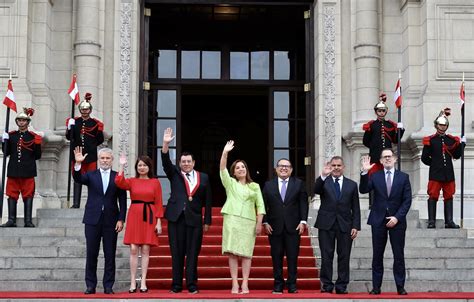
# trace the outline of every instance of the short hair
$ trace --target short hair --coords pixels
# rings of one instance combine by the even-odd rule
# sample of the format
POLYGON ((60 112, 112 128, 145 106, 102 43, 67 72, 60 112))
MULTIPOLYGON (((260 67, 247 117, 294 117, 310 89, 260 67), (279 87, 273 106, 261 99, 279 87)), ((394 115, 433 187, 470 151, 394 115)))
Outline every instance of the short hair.
POLYGON ((191 152, 185 151, 181 153, 179 157, 179 162, 183 156, 191 156, 191 157, 193 161, 195 160, 194 156, 191 152))
POLYGON ((330 161, 330 163, 334 160, 341 160, 344 165, 344 161, 342 157, 343 156, 336 156, 338 155, 334 156, 330 159, 329 163, 330 161))
POLYGON ((281 158, 277 161, 276 166, 279 166, 277 165, 281 162, 279 161, 285 160, 289 162, 292 167, 292 164, 290 160, 286 158, 281 158))
POLYGON ((97 154, 98 154, 99 157, 101 153, 108 153, 113 157, 111 158, 115 157, 113 155, 113 150, 109 148, 105 147, 100 149, 99 150, 97 154))
POLYGON ((147 174, 148 177, 150 178, 154 178, 154 174, 153 170, 154 164, 153 166, 153 161, 150 157, 145 155, 142 155, 137 158, 135 165, 136 178, 139 178, 138 167, 138 163, 141 161, 146 165, 148 166, 149 170, 147 174))
POLYGON ((382 149, 382 150, 380 154, 380 157, 382 157, 382 153, 385 151, 389 151, 393 154, 391 155, 396 157, 397 155, 393 150, 392 148, 386 148, 382 149))

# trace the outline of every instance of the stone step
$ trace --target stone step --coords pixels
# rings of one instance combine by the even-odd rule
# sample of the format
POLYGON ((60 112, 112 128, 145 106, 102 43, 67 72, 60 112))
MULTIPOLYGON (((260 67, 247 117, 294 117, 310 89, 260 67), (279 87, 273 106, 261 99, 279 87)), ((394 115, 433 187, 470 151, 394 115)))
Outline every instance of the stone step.
MULTIPOLYGON (((55 258, 60 257, 69 258, 86 258, 86 246, 62 246, 48 247, 50 246, 38 248, 39 247, 24 247, 20 248, 16 247, 6 247, 0 249, 0 258, 16 257, 17 258, 31 257, 48 258, 46 257, 55 258)), ((125 246, 118 246, 117 249, 116 257, 120 258, 129 257, 129 248, 125 246)), ((102 253, 102 249, 99 254, 101 258, 103 251, 102 253)))
MULTIPOLYGON (((84 281, 85 271, 84 269, 71 270, 67 269, 66 270, 60 269, 48 269, 50 270, 42 269, 16 269, 13 274, 7 272, 0 274, 0 281, 10 280, 11 281, 15 280, 28 281, 44 280, 53 281, 60 281, 64 280, 71 281, 84 281)), ((129 280, 130 276, 130 269, 116 269, 116 280, 129 280)), ((99 276, 103 276, 103 270, 98 267, 97 274, 99 276)), ((99 281, 102 278, 98 277, 99 281)))
MULTIPOLYGON (((411 237, 416 239, 421 238, 467 238, 467 229, 442 229, 415 229, 407 230, 406 235, 408 241, 411 237)), ((367 231, 362 231, 358 233, 358 238, 363 237, 371 237, 370 229, 367 231)), ((311 226, 310 231, 311 237, 317 237, 317 229, 311 226)))
MULTIPOLYGON (((406 282, 408 283, 413 280, 420 281, 434 281, 451 280, 474 281, 474 270, 468 269, 457 269, 447 270, 421 269, 407 269, 406 282)), ((350 271, 351 280, 371 280, 372 274, 372 269, 358 269, 350 271)), ((393 271, 389 268, 386 267, 384 271, 383 280, 390 281, 388 280, 393 280, 393 271)))
MULTIPOLYGON (((85 266, 86 258, 70 258, 60 257, 56 258, 44 257, 24 257, 22 258, 0 258, 0 263, 5 264, 0 267, 6 270, 12 270, 17 269, 21 270, 26 269, 55 269, 84 270, 85 266)), ((125 257, 123 258, 116 258, 116 267, 122 269, 129 269, 129 257, 125 257)), ((104 265, 104 259, 101 255, 98 260, 98 268, 103 267, 104 265)))
MULTIPOLYGON (((442 280, 443 281, 435 280, 424 281, 422 280, 414 280, 405 283, 405 289, 409 292, 436 292, 440 291, 445 292, 474 292, 474 282, 468 281, 464 281, 442 280)), ((348 292, 369 292, 372 288, 372 281, 351 281, 348 286, 348 292)), ((383 282, 381 290, 384 292, 396 292, 396 288, 392 274, 392 279, 387 281, 383 282)), ((437 299, 436 301, 441 301, 437 299)))
MULTIPOLYGON (((441 259, 467 258, 474 257, 474 249, 466 248, 440 248, 432 249, 420 248, 416 248, 406 247, 404 253, 406 259, 412 258, 413 259, 424 259, 431 258, 443 260, 441 259)), ((351 254, 351 258, 362 259, 367 258, 372 259, 372 247, 353 247, 351 254)), ((393 258, 391 248, 387 245, 384 256, 386 258, 393 258)))
MULTIPOLYGON (((62 291, 79 292, 83 292, 85 289, 85 284, 84 279, 80 280, 68 281, 59 280, 55 281, 35 280, 34 282, 22 280, 8 280, 0 282, 0 291, 19 291, 23 292, 28 291, 49 291, 56 292, 59 288, 62 291)), ((125 278, 126 281, 116 280, 114 286, 114 291, 117 292, 124 291, 128 290, 130 283, 129 278, 125 278)), ((102 282, 99 280, 102 280, 102 275, 98 274, 97 292, 103 292, 102 282)), ((98 300, 96 299, 92 301, 106 301, 102 299, 98 300)), ((30 301, 40 301, 35 299, 30 301)), ((78 300, 74 299, 74 301, 82 301, 78 300)), ((54 301, 60 301, 55 299, 54 301)))
POLYGON ((37 217, 41 219, 62 218, 75 218, 82 219, 84 214, 84 209, 38 209, 37 212, 37 217))
MULTIPOLYGON (((426 258, 409 258, 405 260, 407 270, 414 269, 421 269, 444 270, 470 269, 474 269, 474 259, 468 258, 448 259, 426 258)), ((372 258, 352 258, 350 264, 351 270, 364 269, 371 269, 372 262, 372 258)), ((393 258, 388 258, 384 260, 384 267, 391 268, 393 264, 393 258)), ((334 261, 335 266, 337 261, 334 261)))
MULTIPOLYGON (((447 247, 458 248, 470 248, 474 247, 474 239, 450 238, 437 238, 429 237, 427 238, 410 238, 406 240, 405 246, 415 248, 443 248, 447 247)), ((366 237, 355 238, 357 239, 352 242, 354 247, 372 247, 372 238, 366 237)))

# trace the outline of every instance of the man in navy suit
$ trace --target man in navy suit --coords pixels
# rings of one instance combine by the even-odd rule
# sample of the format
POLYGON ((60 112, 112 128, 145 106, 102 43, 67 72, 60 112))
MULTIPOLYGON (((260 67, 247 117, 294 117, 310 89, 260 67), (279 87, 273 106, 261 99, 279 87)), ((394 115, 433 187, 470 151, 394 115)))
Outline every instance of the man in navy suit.
POLYGON ((106 148, 99 150, 98 157, 99 169, 81 174, 81 164, 87 156, 82 154, 82 147, 74 148, 75 162, 73 177, 76 182, 88 186, 88 196, 83 219, 85 225, 86 247, 87 251, 85 279, 86 283, 86 289, 85 294, 95 294, 97 282, 97 265, 101 239, 102 241, 105 261, 104 268, 103 285, 105 294, 113 294, 113 285, 115 281, 115 258, 118 233, 122 231, 126 214, 126 191, 117 188, 114 182, 117 172, 111 170, 113 159, 113 153, 111 149, 106 148))
POLYGON ((292 167, 291 162, 287 159, 283 158, 277 161, 276 171, 277 177, 267 182, 266 183, 262 192, 265 204, 266 212, 263 223, 270 242, 273 267, 274 283, 273 293, 278 294, 283 293, 284 284, 283 273, 283 258, 286 253, 288 269, 288 278, 286 283, 289 293, 297 293, 297 288, 296 284, 297 276, 297 261, 299 252, 300 238, 304 231, 308 215, 308 198, 304 183, 303 181, 295 177, 290 177, 292 172, 292 167))
POLYGON ((368 224, 371 225, 373 251, 372 270, 373 288, 369 294, 377 295, 381 293, 381 289, 383 274, 383 257, 387 240, 389 234, 394 259, 393 268, 393 272, 398 294, 403 295, 408 294, 404 288, 406 275, 404 255, 405 235, 407 226, 406 217, 411 205, 412 199, 412 192, 408 174, 394 169, 397 158, 391 149, 384 149, 381 154, 380 161, 384 168, 368 177, 368 172, 374 164, 370 164, 370 157, 365 155, 362 159, 361 178, 359 191, 363 194, 373 191, 374 197, 374 202, 371 209, 368 220, 368 224))
POLYGON ((199 292, 197 284, 197 273, 198 257, 201 249, 203 234, 203 223, 202 208, 205 207, 204 220, 204 232, 209 229, 211 222, 212 202, 211 189, 208 175, 204 173, 194 170, 195 161, 192 154, 188 153, 182 153, 179 160, 179 168, 172 164, 169 154, 169 145, 174 138, 171 128, 166 128, 164 132, 161 156, 164 171, 171 184, 171 194, 166 206, 165 217, 168 221, 168 235, 170 248, 172 259, 172 273, 173 279, 170 291, 172 293, 178 293, 182 291, 184 260, 186 256, 186 284, 189 294, 195 294, 199 292))
POLYGON ((357 184, 353 181, 343 175, 344 169, 344 163, 342 157, 338 156, 334 156, 324 168, 320 177, 316 178, 314 193, 320 195, 321 203, 315 225, 318 230, 318 235, 322 261, 320 274, 321 286, 321 292, 332 292, 334 287, 337 294, 348 294, 347 288, 350 278, 350 256, 352 243, 361 228, 360 208, 357 184), (335 285, 332 280, 333 268, 333 259, 337 240, 337 244, 338 266, 337 264, 338 276, 335 285))

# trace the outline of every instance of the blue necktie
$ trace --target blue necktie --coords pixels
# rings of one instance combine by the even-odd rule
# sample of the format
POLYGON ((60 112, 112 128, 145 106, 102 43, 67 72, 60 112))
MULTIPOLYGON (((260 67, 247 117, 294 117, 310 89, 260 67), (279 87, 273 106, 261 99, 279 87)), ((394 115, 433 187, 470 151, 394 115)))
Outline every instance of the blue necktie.
POLYGON ((281 192, 280 193, 283 203, 284 202, 286 194, 287 187, 286 186, 287 180, 282 180, 281 192))
POLYGON ((336 196, 337 200, 339 200, 341 196, 341 192, 339 182, 338 183, 339 179, 340 178, 335 178, 334 187, 336 192, 336 196))

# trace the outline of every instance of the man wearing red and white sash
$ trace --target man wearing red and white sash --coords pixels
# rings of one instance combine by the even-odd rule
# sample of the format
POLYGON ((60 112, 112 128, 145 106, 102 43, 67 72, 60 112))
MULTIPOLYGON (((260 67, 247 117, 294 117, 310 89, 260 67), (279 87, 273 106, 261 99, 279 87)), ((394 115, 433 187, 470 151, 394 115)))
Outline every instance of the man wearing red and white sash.
POLYGON ((172 259, 172 269, 173 279, 170 292, 177 293, 182 291, 184 260, 186 255, 186 285, 189 292, 193 294, 198 293, 197 274, 197 270, 198 258, 202 242, 203 232, 203 226, 202 207, 205 206, 204 223, 204 231, 208 230, 211 223, 212 200, 211 193, 211 188, 208 175, 204 173, 194 170, 195 160, 192 154, 185 152, 182 153, 179 160, 179 168, 172 164, 169 154, 169 144, 174 138, 171 128, 167 128, 164 133, 163 140, 163 145, 161 155, 163 168, 171 185, 171 193, 166 208, 165 217, 168 221, 168 235, 172 259))
POLYGON ((35 192, 35 181, 34 179, 37 175, 36 160, 41 158, 42 151, 41 149, 42 137, 35 133, 28 130, 29 123, 34 112, 33 108, 24 108, 23 112, 20 112, 14 120, 18 126, 18 130, 3 134, 3 148, 4 156, 9 156, 10 158, 7 170, 7 175, 6 194, 8 197, 8 221, 1 227, 16 227, 17 206, 17 202, 21 193, 24 204, 24 227, 36 227, 32 222, 32 214, 33 200, 35 192))

